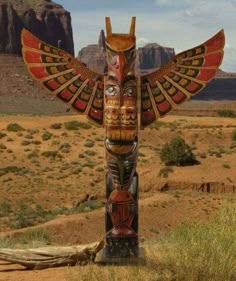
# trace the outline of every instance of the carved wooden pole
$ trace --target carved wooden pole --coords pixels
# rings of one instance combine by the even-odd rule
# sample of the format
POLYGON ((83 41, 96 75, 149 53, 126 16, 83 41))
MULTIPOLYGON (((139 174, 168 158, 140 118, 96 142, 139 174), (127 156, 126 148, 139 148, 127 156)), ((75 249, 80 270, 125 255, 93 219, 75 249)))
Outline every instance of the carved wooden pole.
POLYGON ((138 85, 134 70, 136 50, 135 49, 135 16, 131 22, 130 31, 126 34, 113 34, 110 19, 106 17, 106 45, 108 72, 106 76, 93 71, 69 54, 40 40, 24 28, 22 32, 22 52, 24 60, 30 73, 52 94, 68 104, 79 113, 86 114, 88 118, 100 125, 105 126, 106 132, 105 145, 107 166, 108 170, 106 177, 106 245, 103 254, 107 259, 134 257, 138 257, 138 176, 136 170, 138 151, 138 116, 137 93, 140 92, 140 125, 142 129, 166 115, 180 104, 188 100, 205 87, 206 83, 213 79, 223 59, 223 49, 225 41, 223 30, 219 31, 216 35, 200 45, 179 54, 159 69, 141 76, 138 85))
POLYGON ((136 54, 135 45, 135 17, 133 17, 131 23, 130 32, 127 34, 114 34, 111 27, 110 18, 106 18, 106 28, 107 32, 106 43, 108 74, 105 80, 104 91, 105 89, 104 105, 106 136, 105 142, 106 158, 108 170, 106 178, 106 195, 107 199, 106 210, 106 240, 105 257, 129 257, 138 255, 138 176, 136 172, 136 166, 138 154, 138 120, 137 97, 137 81, 134 70, 136 54))

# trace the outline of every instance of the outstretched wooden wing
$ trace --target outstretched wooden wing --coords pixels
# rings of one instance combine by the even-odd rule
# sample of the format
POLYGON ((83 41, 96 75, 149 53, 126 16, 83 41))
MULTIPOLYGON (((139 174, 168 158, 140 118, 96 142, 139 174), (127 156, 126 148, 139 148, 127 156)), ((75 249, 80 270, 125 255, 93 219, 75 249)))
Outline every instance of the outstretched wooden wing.
POLYGON ((99 74, 88 69, 85 65, 66 52, 41 41, 24 28, 22 34, 22 52, 25 63, 29 71, 40 83, 54 95, 71 106, 80 113, 87 114, 89 118, 98 123, 103 125, 103 90, 104 86, 103 81, 103 75, 99 74))
POLYGON ((206 83, 212 79, 216 73, 223 59, 223 49, 225 41, 223 29, 213 37, 204 43, 196 47, 183 52, 179 54, 173 59, 159 69, 143 76, 141 76, 141 126, 144 127, 150 124, 157 119, 163 117, 178 105, 187 100, 192 96, 196 94, 205 87, 206 83))

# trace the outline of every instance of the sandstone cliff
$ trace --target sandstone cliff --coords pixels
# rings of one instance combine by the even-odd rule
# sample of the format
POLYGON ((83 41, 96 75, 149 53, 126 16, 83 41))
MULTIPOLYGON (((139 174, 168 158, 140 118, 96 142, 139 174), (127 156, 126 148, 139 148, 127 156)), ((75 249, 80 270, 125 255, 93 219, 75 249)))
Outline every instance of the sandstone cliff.
POLYGON ((155 43, 150 43, 152 44, 148 44, 141 48, 138 48, 139 67, 142 71, 143 70, 151 69, 159 67, 167 62, 172 58, 175 56, 175 52, 173 48, 169 48, 161 46, 155 43))
POLYGON ((62 49, 74 55, 74 48, 70 13, 64 10, 62 6, 55 3, 50 0, 0 0, 0 53, 21 54, 21 49, 20 36, 22 28, 26 28, 42 40, 57 47, 60 40, 62 49))

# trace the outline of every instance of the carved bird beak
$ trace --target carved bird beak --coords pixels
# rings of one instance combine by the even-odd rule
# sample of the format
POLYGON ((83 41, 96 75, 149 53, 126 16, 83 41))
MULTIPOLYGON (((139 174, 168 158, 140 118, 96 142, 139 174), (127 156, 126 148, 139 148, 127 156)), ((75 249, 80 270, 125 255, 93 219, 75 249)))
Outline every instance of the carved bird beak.
POLYGON ((114 70, 118 80, 119 84, 123 84, 122 83, 126 75, 126 66, 125 68, 126 64, 124 55, 120 54, 118 55, 117 56, 115 68, 114 70))

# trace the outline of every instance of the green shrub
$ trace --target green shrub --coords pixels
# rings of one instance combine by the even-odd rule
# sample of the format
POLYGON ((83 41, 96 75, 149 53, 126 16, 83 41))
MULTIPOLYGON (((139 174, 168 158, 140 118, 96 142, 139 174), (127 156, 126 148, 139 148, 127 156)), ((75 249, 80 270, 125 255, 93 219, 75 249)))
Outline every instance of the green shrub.
POLYGON ((42 135, 42 139, 43 141, 47 141, 47 140, 51 139, 52 135, 50 132, 46 131, 44 131, 42 135))
POLYGON ((33 135, 29 133, 25 135, 25 138, 28 139, 33 139, 33 135))
POLYGON ((103 172, 104 170, 104 168, 103 167, 99 167, 95 170, 98 172, 103 172))
POLYGON ((22 146, 26 146, 30 144, 31 142, 32 141, 25 140, 24 139, 21 143, 22 146))
POLYGON ((24 131, 25 129, 18 124, 16 123, 10 123, 9 125, 8 123, 6 130, 7 128, 7 131, 15 132, 24 131))
POLYGON ((69 153, 70 151, 71 145, 68 143, 64 143, 60 146, 59 150, 63 153, 69 153))
POLYGON ((65 128, 68 130, 78 130, 80 128, 86 129, 90 129, 92 126, 90 124, 74 120, 75 121, 69 121, 64 123, 65 128))
POLYGON ((27 132, 32 135, 37 134, 35 133, 39 133, 39 130, 37 129, 27 129, 27 132))
POLYGON ((4 150, 8 148, 4 145, 5 144, 0 143, 0 150, 4 150))
POLYGON ((50 128, 55 129, 61 129, 62 125, 62 123, 54 123, 52 124, 51 124, 50 128))
POLYGON ((9 214, 11 211, 11 206, 8 200, 4 199, 0 204, 0 217, 1 217, 9 215, 9 214))
POLYGON ((32 143, 32 144, 39 145, 41 144, 41 141, 37 140, 33 140, 32 143))
POLYGON ((57 153, 59 152, 54 150, 52 151, 45 151, 41 153, 41 155, 47 157, 55 159, 57 157, 61 158, 59 157, 61 157, 59 153, 57 153))
POLYGON ((77 167, 73 167, 72 170, 72 174, 78 174, 82 171, 82 167, 80 166, 75 166, 77 167))
POLYGON ((94 146, 94 141, 90 140, 88 140, 84 145, 85 147, 89 147, 90 148, 94 146))
POLYGON ((195 155, 192 152, 192 150, 189 145, 185 143, 184 139, 180 137, 174 137, 170 142, 165 144, 162 148, 160 152, 160 157, 163 162, 167 165, 175 165, 179 166, 188 165, 192 165, 197 163, 195 155))
POLYGON ((8 136, 4 133, 0 132, 0 139, 1 139, 6 136, 8 136))
POLYGON ((226 109, 221 109, 223 110, 218 110, 217 112, 220 117, 226 117, 235 118, 236 116, 236 115, 232 110, 226 109))
POLYGON ((93 156, 96 155, 96 152, 92 150, 85 150, 87 151, 83 152, 89 156, 93 156))
POLYGON ((17 175, 22 176, 30 172, 30 170, 24 167, 12 166, 6 166, 8 167, 0 168, 0 177, 5 175, 9 173, 15 173, 17 175))

